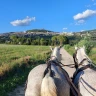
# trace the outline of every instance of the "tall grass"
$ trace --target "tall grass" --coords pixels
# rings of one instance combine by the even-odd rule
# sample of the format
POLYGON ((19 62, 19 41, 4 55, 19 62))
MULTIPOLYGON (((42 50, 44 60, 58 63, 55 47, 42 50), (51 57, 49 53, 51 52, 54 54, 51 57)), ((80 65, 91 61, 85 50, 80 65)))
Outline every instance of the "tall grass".
POLYGON ((26 81, 28 74, 31 69, 37 65, 41 63, 44 63, 50 55, 50 51, 49 47, 43 46, 35 46, 19 45, 8 45, 0 44, 0 96, 7 96, 7 93, 13 89, 18 85, 21 84, 26 81))

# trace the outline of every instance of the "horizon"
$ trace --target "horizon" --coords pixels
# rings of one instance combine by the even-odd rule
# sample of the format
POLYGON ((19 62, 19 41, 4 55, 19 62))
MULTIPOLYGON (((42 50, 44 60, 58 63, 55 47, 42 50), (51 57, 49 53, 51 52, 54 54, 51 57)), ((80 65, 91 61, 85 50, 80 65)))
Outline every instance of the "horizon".
POLYGON ((82 1, 81 3, 81 0, 74 0, 74 2, 72 1, 66 0, 68 1, 63 0, 57 1, 59 0, 47 0, 49 1, 41 0, 40 1, 34 0, 24 0, 26 1, 21 0, 17 0, 11 1, 13 0, 8 1, 2 0, 4 1, 0 1, 0 10, 1 14, 0 19, 0 33, 17 32, 22 32, 33 29, 44 29, 51 30, 55 32, 79 32, 88 30, 92 30, 96 29, 96 0, 92 0, 82 1))
MULTIPOLYGON (((59 33, 77 33, 81 32, 92 31, 90 30, 83 30, 85 31, 81 30, 83 31, 73 32, 68 32, 64 31, 62 32, 58 32, 50 30, 48 31, 59 33)), ((14 30, 13 34, 14 33, 27 32, 25 31, 17 31, 15 32, 14 30)), ((2 32, 4 33, 1 32, 0 34, 13 33, 11 32, 13 31, 9 32, 2 32)), ((96 30, 96 29, 92 29, 92 30, 96 30)), ((32 30, 34 29, 30 29, 32 30)), ((47 30, 46 28, 45 30, 47 30)), ((41 29, 40 28, 40 30, 41 30, 41 29)), ((32 31, 32 32, 33 32, 34 31, 32 31)))

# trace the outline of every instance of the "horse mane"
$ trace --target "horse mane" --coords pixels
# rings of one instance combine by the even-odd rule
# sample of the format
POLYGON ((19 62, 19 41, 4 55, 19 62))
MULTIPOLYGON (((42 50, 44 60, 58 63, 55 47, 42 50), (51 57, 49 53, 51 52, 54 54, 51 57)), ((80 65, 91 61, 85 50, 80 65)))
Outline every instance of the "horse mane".
POLYGON ((56 86, 54 82, 54 79, 53 78, 48 75, 50 74, 45 74, 47 75, 43 78, 41 86, 41 96, 57 96, 57 90, 56 86))
POLYGON ((58 59, 56 60, 61 61, 60 48, 56 47, 55 47, 51 55, 52 56, 54 57, 54 60, 58 59))

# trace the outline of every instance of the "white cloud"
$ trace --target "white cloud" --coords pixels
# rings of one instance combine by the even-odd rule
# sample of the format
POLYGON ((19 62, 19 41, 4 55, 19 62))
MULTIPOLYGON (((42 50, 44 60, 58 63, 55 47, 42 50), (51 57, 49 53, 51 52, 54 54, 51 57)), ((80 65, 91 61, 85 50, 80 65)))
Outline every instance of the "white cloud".
POLYGON ((81 30, 81 32, 85 31, 86 30, 81 30))
POLYGON ((82 25, 86 24, 85 21, 86 20, 79 20, 74 24, 77 25, 82 25))
POLYGON ((69 28, 63 28, 63 30, 67 30, 69 28))
POLYGON ((85 5, 85 7, 91 7, 91 5, 85 5))
POLYGON ((33 21, 35 21, 35 17, 30 18, 28 15, 25 19, 19 20, 15 20, 11 22, 10 23, 14 26, 26 26, 31 25, 29 24, 33 21))
POLYGON ((82 24, 85 23, 85 20, 78 20, 78 23, 82 24))
POLYGON ((85 19, 94 15, 96 15, 96 10, 94 11, 95 10, 91 10, 87 9, 87 10, 81 13, 76 14, 78 15, 73 16, 74 20, 76 20, 85 19))

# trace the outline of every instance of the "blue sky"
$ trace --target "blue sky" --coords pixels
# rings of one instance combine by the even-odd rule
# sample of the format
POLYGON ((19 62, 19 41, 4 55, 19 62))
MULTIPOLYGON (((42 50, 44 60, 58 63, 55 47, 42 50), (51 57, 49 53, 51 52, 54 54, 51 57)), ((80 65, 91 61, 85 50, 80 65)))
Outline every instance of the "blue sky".
POLYGON ((0 33, 8 32, 25 31, 29 29, 33 29, 37 28, 42 29, 42 28, 52 30, 58 32, 75 32, 79 31, 86 30, 96 29, 96 0, 0 0, 0 33))

